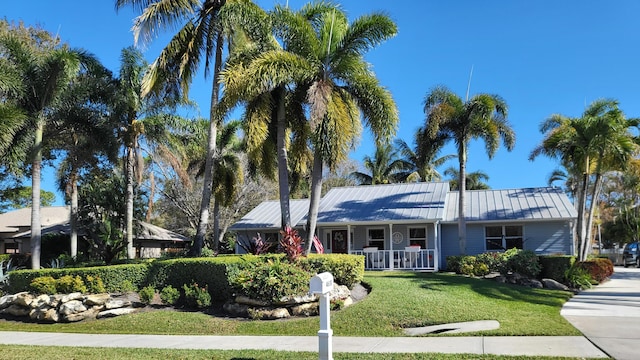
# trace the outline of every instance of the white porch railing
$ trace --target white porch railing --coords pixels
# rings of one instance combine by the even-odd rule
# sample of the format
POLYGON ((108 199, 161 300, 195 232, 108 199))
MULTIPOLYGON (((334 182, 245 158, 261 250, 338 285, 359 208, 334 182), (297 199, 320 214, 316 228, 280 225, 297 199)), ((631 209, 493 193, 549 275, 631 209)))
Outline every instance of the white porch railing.
POLYGON ((351 250, 349 254, 361 255, 365 255, 365 270, 392 270, 396 269, 405 270, 430 270, 435 271, 435 260, 436 254, 435 249, 405 250, 376 250, 367 249, 363 250, 351 250))

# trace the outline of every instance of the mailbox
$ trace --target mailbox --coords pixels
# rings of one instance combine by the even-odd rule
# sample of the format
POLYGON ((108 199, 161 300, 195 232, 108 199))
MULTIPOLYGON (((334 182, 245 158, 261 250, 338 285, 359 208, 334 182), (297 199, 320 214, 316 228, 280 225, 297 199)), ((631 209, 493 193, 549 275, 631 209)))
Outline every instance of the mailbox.
POLYGON ((332 274, 328 272, 324 272, 316 275, 311 278, 310 283, 310 294, 327 294, 333 290, 333 278, 332 274))

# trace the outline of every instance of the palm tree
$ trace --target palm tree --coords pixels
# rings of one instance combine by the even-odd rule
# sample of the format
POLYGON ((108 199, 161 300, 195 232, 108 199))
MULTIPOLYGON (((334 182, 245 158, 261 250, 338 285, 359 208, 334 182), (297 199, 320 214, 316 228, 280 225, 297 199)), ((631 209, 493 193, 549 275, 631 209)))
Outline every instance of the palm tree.
POLYGON ((576 233, 578 244, 578 253, 580 261, 586 259, 588 254, 591 229, 597 199, 601 189, 602 177, 605 172, 615 170, 623 170, 629 165, 629 160, 638 150, 635 137, 629 132, 629 128, 638 126, 638 119, 626 119, 615 100, 604 99, 595 101, 589 105, 580 118, 570 118, 557 114, 553 115, 541 124, 540 131, 546 135, 541 144, 534 149, 530 156, 530 160, 542 154, 552 158, 560 159, 563 164, 569 164, 570 168, 580 172, 580 183, 578 187, 576 233))
MULTIPOLYGON (((225 123, 218 134, 216 155, 214 162, 216 169, 213 180, 214 203, 213 216, 214 222, 213 249, 216 253, 219 249, 219 244, 221 239, 224 234, 220 231, 219 219, 221 206, 226 207, 231 206, 236 195, 240 189, 243 182, 243 167, 240 159, 238 155, 243 149, 243 145, 237 136, 238 131, 242 125, 242 122, 237 120, 225 123)), ((196 176, 200 176, 204 173, 205 165, 206 149, 202 148, 201 152, 195 155, 196 159, 191 162, 188 168, 197 169, 196 176)))
POLYGON ((445 144, 445 138, 432 139, 426 136, 423 129, 420 129, 416 132, 414 141, 415 147, 413 150, 403 139, 396 139, 395 144, 401 155, 404 162, 410 166, 411 173, 407 177, 407 181, 414 181, 428 182, 441 180, 441 176, 437 168, 456 156, 452 154, 437 157, 442 148, 445 144))
POLYGON ((41 179, 41 170, 43 154, 43 136, 45 125, 49 119, 47 114, 53 107, 58 97, 67 87, 72 79, 77 75, 84 65, 98 63, 95 58, 82 50, 76 50, 60 47, 44 52, 40 49, 36 51, 31 45, 10 34, 0 38, 0 50, 7 62, 19 70, 21 81, 26 90, 16 101, 17 105, 28 118, 28 124, 23 128, 21 136, 32 139, 31 146, 32 207, 31 218, 31 268, 40 269, 41 238, 40 201, 41 179))
POLYGON ((70 202, 70 253, 73 258, 77 255, 78 182, 80 171, 95 168, 105 161, 112 162, 116 160, 118 146, 114 131, 116 125, 112 123, 104 109, 114 101, 115 87, 113 83, 111 73, 103 67, 99 66, 76 78, 61 95, 56 108, 52 115, 48 135, 57 140, 55 147, 65 152, 66 156, 58 166, 58 186, 60 190, 66 193, 70 202))
MULTIPOLYGON (((465 181, 467 190, 483 190, 490 189, 489 185, 485 182, 489 180, 489 175, 481 171, 476 171, 474 172, 467 173, 465 181)), ((459 171, 454 167, 449 167, 443 173, 451 178, 450 183, 450 190, 459 190, 459 171)))
POLYGON ((399 158, 390 144, 383 144, 376 147, 376 151, 373 158, 367 155, 363 161, 363 165, 371 174, 356 171, 351 174, 361 185, 370 185, 396 183, 405 181, 407 175, 405 162, 399 158))
POLYGON ((256 15, 263 12, 249 0, 213 0, 168 2, 160 0, 116 0, 116 9, 130 6, 143 13, 135 19, 134 32, 136 44, 139 40, 148 41, 159 31, 170 29, 179 28, 178 32, 167 45, 153 64, 145 80, 146 85, 143 95, 152 92, 180 97, 186 97, 193 77, 204 57, 205 77, 209 74, 211 64, 213 68, 211 103, 209 111, 209 130, 204 182, 198 227, 190 255, 200 255, 209 221, 209 209, 212 191, 214 153, 216 148, 217 130, 221 117, 215 112, 219 101, 220 79, 225 34, 240 32, 239 28, 232 27, 233 24, 241 24, 247 33, 253 33, 257 25, 256 15))
POLYGON ((483 94, 478 94, 465 101, 445 87, 436 87, 425 96, 424 111, 426 116, 425 133, 434 140, 440 136, 455 141, 459 163, 459 181, 458 230, 460 253, 466 254, 466 233, 465 206, 467 148, 471 140, 480 138, 484 141, 487 154, 491 159, 499 147, 500 139, 509 152, 513 147, 515 142, 515 135, 507 120, 507 104, 499 95, 483 94))

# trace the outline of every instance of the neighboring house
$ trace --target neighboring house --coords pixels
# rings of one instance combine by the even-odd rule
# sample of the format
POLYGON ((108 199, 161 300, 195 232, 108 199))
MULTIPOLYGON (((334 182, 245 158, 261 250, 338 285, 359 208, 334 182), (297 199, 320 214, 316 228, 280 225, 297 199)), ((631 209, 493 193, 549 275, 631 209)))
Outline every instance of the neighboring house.
MULTIPOLYGON (((192 240, 182 235, 142 221, 137 221, 137 226, 134 226, 134 246, 136 250, 136 258, 153 258, 161 256, 163 252, 184 249, 192 240)), ((0 214, 0 253, 21 253, 25 254, 30 252, 30 239, 31 235, 30 224, 31 208, 25 208, 0 214)), ((69 207, 62 207, 41 207, 42 221, 41 235, 54 234, 70 235, 69 219, 70 215, 69 207)))
MULTIPOLYGON (((332 188, 320 201, 317 233, 327 253, 346 253, 366 255, 366 269, 396 269, 437 270, 443 268, 446 256, 459 255, 457 220, 458 206, 458 191, 450 191, 449 182, 430 182, 332 188)), ((566 195, 556 188, 546 187, 530 189, 466 191, 467 254, 476 254, 488 251, 499 251, 514 247, 532 250, 539 254, 573 254, 572 227, 577 214, 566 195)), ((238 241, 246 243, 259 232, 264 239, 276 240, 280 224, 280 210, 278 201, 267 201, 259 205, 229 229, 237 233, 238 241)), ((292 200, 291 205, 291 218, 293 226, 303 234, 308 208, 308 200, 292 200)), ((236 252, 244 252, 239 246, 236 252)))

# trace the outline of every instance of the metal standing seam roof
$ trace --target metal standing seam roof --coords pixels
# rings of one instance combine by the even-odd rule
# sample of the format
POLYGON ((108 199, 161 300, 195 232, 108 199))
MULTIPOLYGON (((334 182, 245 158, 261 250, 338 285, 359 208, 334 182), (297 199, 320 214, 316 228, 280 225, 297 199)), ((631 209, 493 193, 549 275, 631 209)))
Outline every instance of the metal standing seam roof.
MULTIPOLYGON (((566 195, 558 188, 548 187, 531 188, 500 190, 472 190, 466 192, 466 208, 465 215, 467 221, 527 220, 553 220, 572 219, 577 217, 577 212, 566 195)), ((447 208, 442 222, 458 222, 458 191, 450 191, 447 196, 447 208)))
POLYGON ((379 185, 343 187, 331 189, 323 198, 320 205, 318 220, 318 224, 347 223, 396 222, 406 222, 432 220, 436 221, 441 219, 444 213, 446 195, 449 190, 449 182, 423 182, 421 183, 411 183, 379 185))
MULTIPOLYGON (((228 229, 233 230, 262 229, 275 228, 280 228, 281 224, 281 212, 279 200, 269 200, 261 203, 228 229)), ((290 200, 290 208, 291 222, 295 226, 301 225, 306 222, 306 218, 309 208, 309 199, 296 200, 290 200)))

